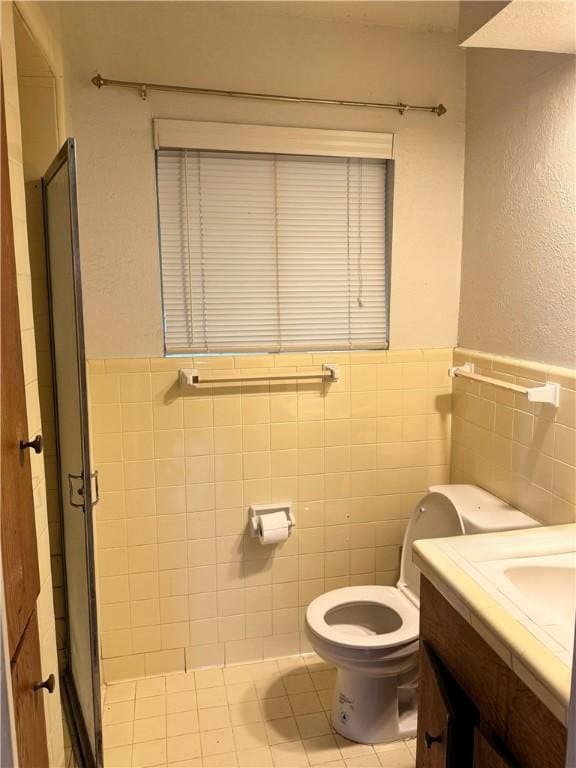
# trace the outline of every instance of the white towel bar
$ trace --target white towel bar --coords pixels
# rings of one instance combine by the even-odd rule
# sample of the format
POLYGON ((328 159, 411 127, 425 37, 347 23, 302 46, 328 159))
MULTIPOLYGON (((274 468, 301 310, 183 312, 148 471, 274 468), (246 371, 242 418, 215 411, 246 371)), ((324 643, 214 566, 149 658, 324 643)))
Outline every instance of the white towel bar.
POLYGON ((195 369, 180 369, 179 374, 179 381, 181 386, 189 386, 194 387, 203 384, 255 382, 288 380, 303 379, 319 379, 331 382, 338 381, 338 367, 334 365, 324 364, 320 371, 280 371, 256 373, 242 373, 238 372, 224 373, 206 372, 195 369))
POLYGON ((465 378, 469 380, 476 381, 511 391, 520 394, 526 395, 529 401, 550 404, 556 407, 559 405, 559 384, 555 383, 549 382, 541 386, 533 387, 526 387, 475 373, 475 366, 471 363, 466 363, 460 366, 450 367, 448 372, 451 377, 465 378))

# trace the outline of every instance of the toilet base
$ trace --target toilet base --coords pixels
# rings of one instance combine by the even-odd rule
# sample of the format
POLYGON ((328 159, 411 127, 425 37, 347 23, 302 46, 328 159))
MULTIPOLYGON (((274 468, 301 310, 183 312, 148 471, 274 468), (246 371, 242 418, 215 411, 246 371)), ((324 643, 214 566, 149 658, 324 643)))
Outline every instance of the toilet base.
POLYGON ((332 712, 332 725, 337 732, 349 740, 361 743, 379 743, 396 741, 416 736, 416 688, 398 688, 398 681, 396 677, 378 677, 366 676, 339 668, 334 693, 332 712))

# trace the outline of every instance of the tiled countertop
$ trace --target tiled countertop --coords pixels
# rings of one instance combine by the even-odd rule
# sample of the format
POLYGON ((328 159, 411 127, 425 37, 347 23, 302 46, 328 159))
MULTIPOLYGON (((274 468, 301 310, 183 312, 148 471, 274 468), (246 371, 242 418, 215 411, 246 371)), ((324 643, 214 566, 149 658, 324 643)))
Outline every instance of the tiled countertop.
POLYGON ((551 711, 562 723, 567 724, 571 680, 572 646, 574 639, 574 624, 570 628, 551 618, 544 605, 536 605, 523 598, 503 575, 497 564, 502 560, 529 563, 531 558, 554 557, 562 564, 573 565, 576 555, 576 524, 507 532, 418 541, 413 545, 413 560, 423 574, 551 711))

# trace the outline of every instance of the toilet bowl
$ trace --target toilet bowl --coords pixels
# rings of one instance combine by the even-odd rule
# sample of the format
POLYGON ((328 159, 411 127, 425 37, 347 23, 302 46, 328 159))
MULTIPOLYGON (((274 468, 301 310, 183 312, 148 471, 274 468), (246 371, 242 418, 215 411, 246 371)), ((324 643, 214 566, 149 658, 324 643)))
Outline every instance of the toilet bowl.
POLYGON ((306 633, 313 650, 322 658, 336 667, 338 672, 332 707, 332 723, 335 730, 350 740, 365 743, 389 742, 414 736, 416 731, 416 689, 418 670, 419 602, 419 572, 411 559, 412 543, 418 539, 535 527, 537 522, 486 491, 471 485, 432 486, 417 505, 408 525, 404 539, 399 580, 396 586, 366 586, 346 587, 323 594, 311 602, 306 613, 306 633))

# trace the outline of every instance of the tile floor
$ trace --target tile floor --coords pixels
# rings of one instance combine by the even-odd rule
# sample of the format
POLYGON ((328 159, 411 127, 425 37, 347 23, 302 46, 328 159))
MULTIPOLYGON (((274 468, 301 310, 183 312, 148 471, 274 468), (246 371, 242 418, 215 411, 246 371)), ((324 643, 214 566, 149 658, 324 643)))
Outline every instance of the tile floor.
POLYGON ((361 745, 348 741, 332 731, 329 719, 335 672, 314 654, 243 665, 149 678, 109 685, 105 689, 103 711, 105 768, 150 768, 158 766, 244 768, 298 768, 302 766, 321 766, 325 768, 415 768, 415 741, 408 741, 385 745, 361 745))

